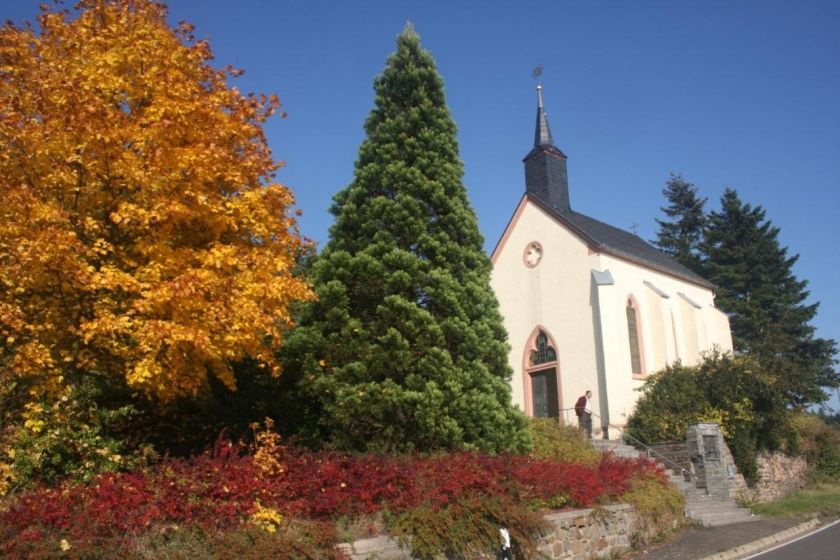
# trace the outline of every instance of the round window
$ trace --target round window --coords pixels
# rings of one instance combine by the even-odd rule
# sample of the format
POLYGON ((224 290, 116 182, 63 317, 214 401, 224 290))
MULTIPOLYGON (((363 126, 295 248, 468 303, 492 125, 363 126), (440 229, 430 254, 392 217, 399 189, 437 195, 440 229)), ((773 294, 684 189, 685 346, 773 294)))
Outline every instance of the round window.
POLYGON ((529 244, 528 245, 525 250, 523 256, 524 263, 531 268, 536 267, 541 261, 543 254, 543 249, 540 243, 535 241, 529 244))

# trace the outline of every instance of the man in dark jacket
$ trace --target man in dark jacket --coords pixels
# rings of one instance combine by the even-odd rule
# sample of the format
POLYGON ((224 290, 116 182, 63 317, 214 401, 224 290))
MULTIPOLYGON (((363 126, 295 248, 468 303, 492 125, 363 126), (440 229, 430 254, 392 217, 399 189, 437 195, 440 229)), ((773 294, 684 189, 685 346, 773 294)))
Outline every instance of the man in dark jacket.
POLYGON ((575 405, 575 411, 578 418, 579 427, 586 432, 588 438, 592 439, 592 415, 591 400, 592 392, 588 390, 578 399, 575 405))

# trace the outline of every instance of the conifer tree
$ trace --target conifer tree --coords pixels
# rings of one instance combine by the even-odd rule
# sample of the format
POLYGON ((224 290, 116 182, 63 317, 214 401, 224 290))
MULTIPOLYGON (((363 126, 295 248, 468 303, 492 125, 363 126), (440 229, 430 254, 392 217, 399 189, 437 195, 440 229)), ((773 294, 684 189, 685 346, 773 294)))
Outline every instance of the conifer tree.
POLYGON ((447 449, 523 450, 527 445, 524 416, 511 405, 506 336, 495 296, 489 285, 491 266, 464 186, 454 123, 445 102, 443 83, 430 54, 423 49, 416 33, 409 24, 397 39, 397 49, 388 59, 383 73, 375 79, 375 106, 364 125, 367 135, 360 148, 352 183, 334 197, 332 212, 336 218, 328 242, 311 271, 319 300, 304 308, 300 327, 291 335, 286 356, 287 372, 298 372, 300 393, 306 404, 301 414, 315 424, 320 438, 343 449, 390 451, 447 449))
POLYGON ((837 349, 835 340, 815 338, 815 329, 810 323, 817 311, 819 303, 805 304, 808 297, 807 281, 797 279, 792 270, 799 255, 789 256, 787 248, 781 246, 778 240, 779 229, 765 218, 765 211, 760 207, 742 203, 735 190, 727 189, 722 197, 720 212, 711 212, 702 248, 704 255, 703 267, 706 278, 716 285, 716 304, 730 315, 735 351, 754 353, 776 377, 779 389, 785 392, 789 404, 799 406, 822 401, 825 397, 821 387, 837 386, 840 377, 834 368, 837 349))
POLYGON ((700 260, 698 252, 706 220, 704 206, 707 199, 698 197, 696 187, 691 183, 685 181, 681 175, 672 173, 669 178, 662 192, 670 204, 661 209, 670 220, 655 220, 659 226, 657 238, 653 243, 662 251, 672 256, 678 261, 695 272, 700 272, 700 260))

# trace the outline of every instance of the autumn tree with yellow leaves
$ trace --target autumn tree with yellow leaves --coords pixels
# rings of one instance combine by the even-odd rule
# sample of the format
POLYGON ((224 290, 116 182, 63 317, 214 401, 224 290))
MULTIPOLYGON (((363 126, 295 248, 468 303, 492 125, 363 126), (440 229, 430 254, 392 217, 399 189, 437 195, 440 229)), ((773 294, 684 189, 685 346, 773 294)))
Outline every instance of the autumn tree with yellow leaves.
POLYGON ((237 383, 231 364, 249 357, 273 374, 280 373, 275 353, 290 322, 289 304, 311 297, 308 285, 291 273, 303 244, 290 209, 294 199, 289 189, 273 180, 280 163, 273 159, 261 126, 280 106, 276 96, 244 95, 228 83, 239 71, 212 69, 208 42, 194 39, 190 24, 169 28, 164 5, 148 0, 82 0, 74 12, 42 10, 39 30, 10 24, 0 29, 0 359, 7 380, 28 379, 32 398, 54 398, 92 376, 112 380, 161 403, 204 392, 212 376, 233 390, 237 383))

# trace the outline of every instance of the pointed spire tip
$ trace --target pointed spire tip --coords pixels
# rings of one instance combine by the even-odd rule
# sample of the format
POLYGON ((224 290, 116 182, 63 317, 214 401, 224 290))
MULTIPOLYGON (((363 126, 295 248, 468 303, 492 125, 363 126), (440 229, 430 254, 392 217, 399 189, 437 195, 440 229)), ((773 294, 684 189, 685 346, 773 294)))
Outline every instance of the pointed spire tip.
POLYGON ((538 103, 537 118, 535 136, 535 147, 540 147, 553 146, 553 139, 551 134, 543 104, 542 91, 542 84, 537 84, 538 103))

